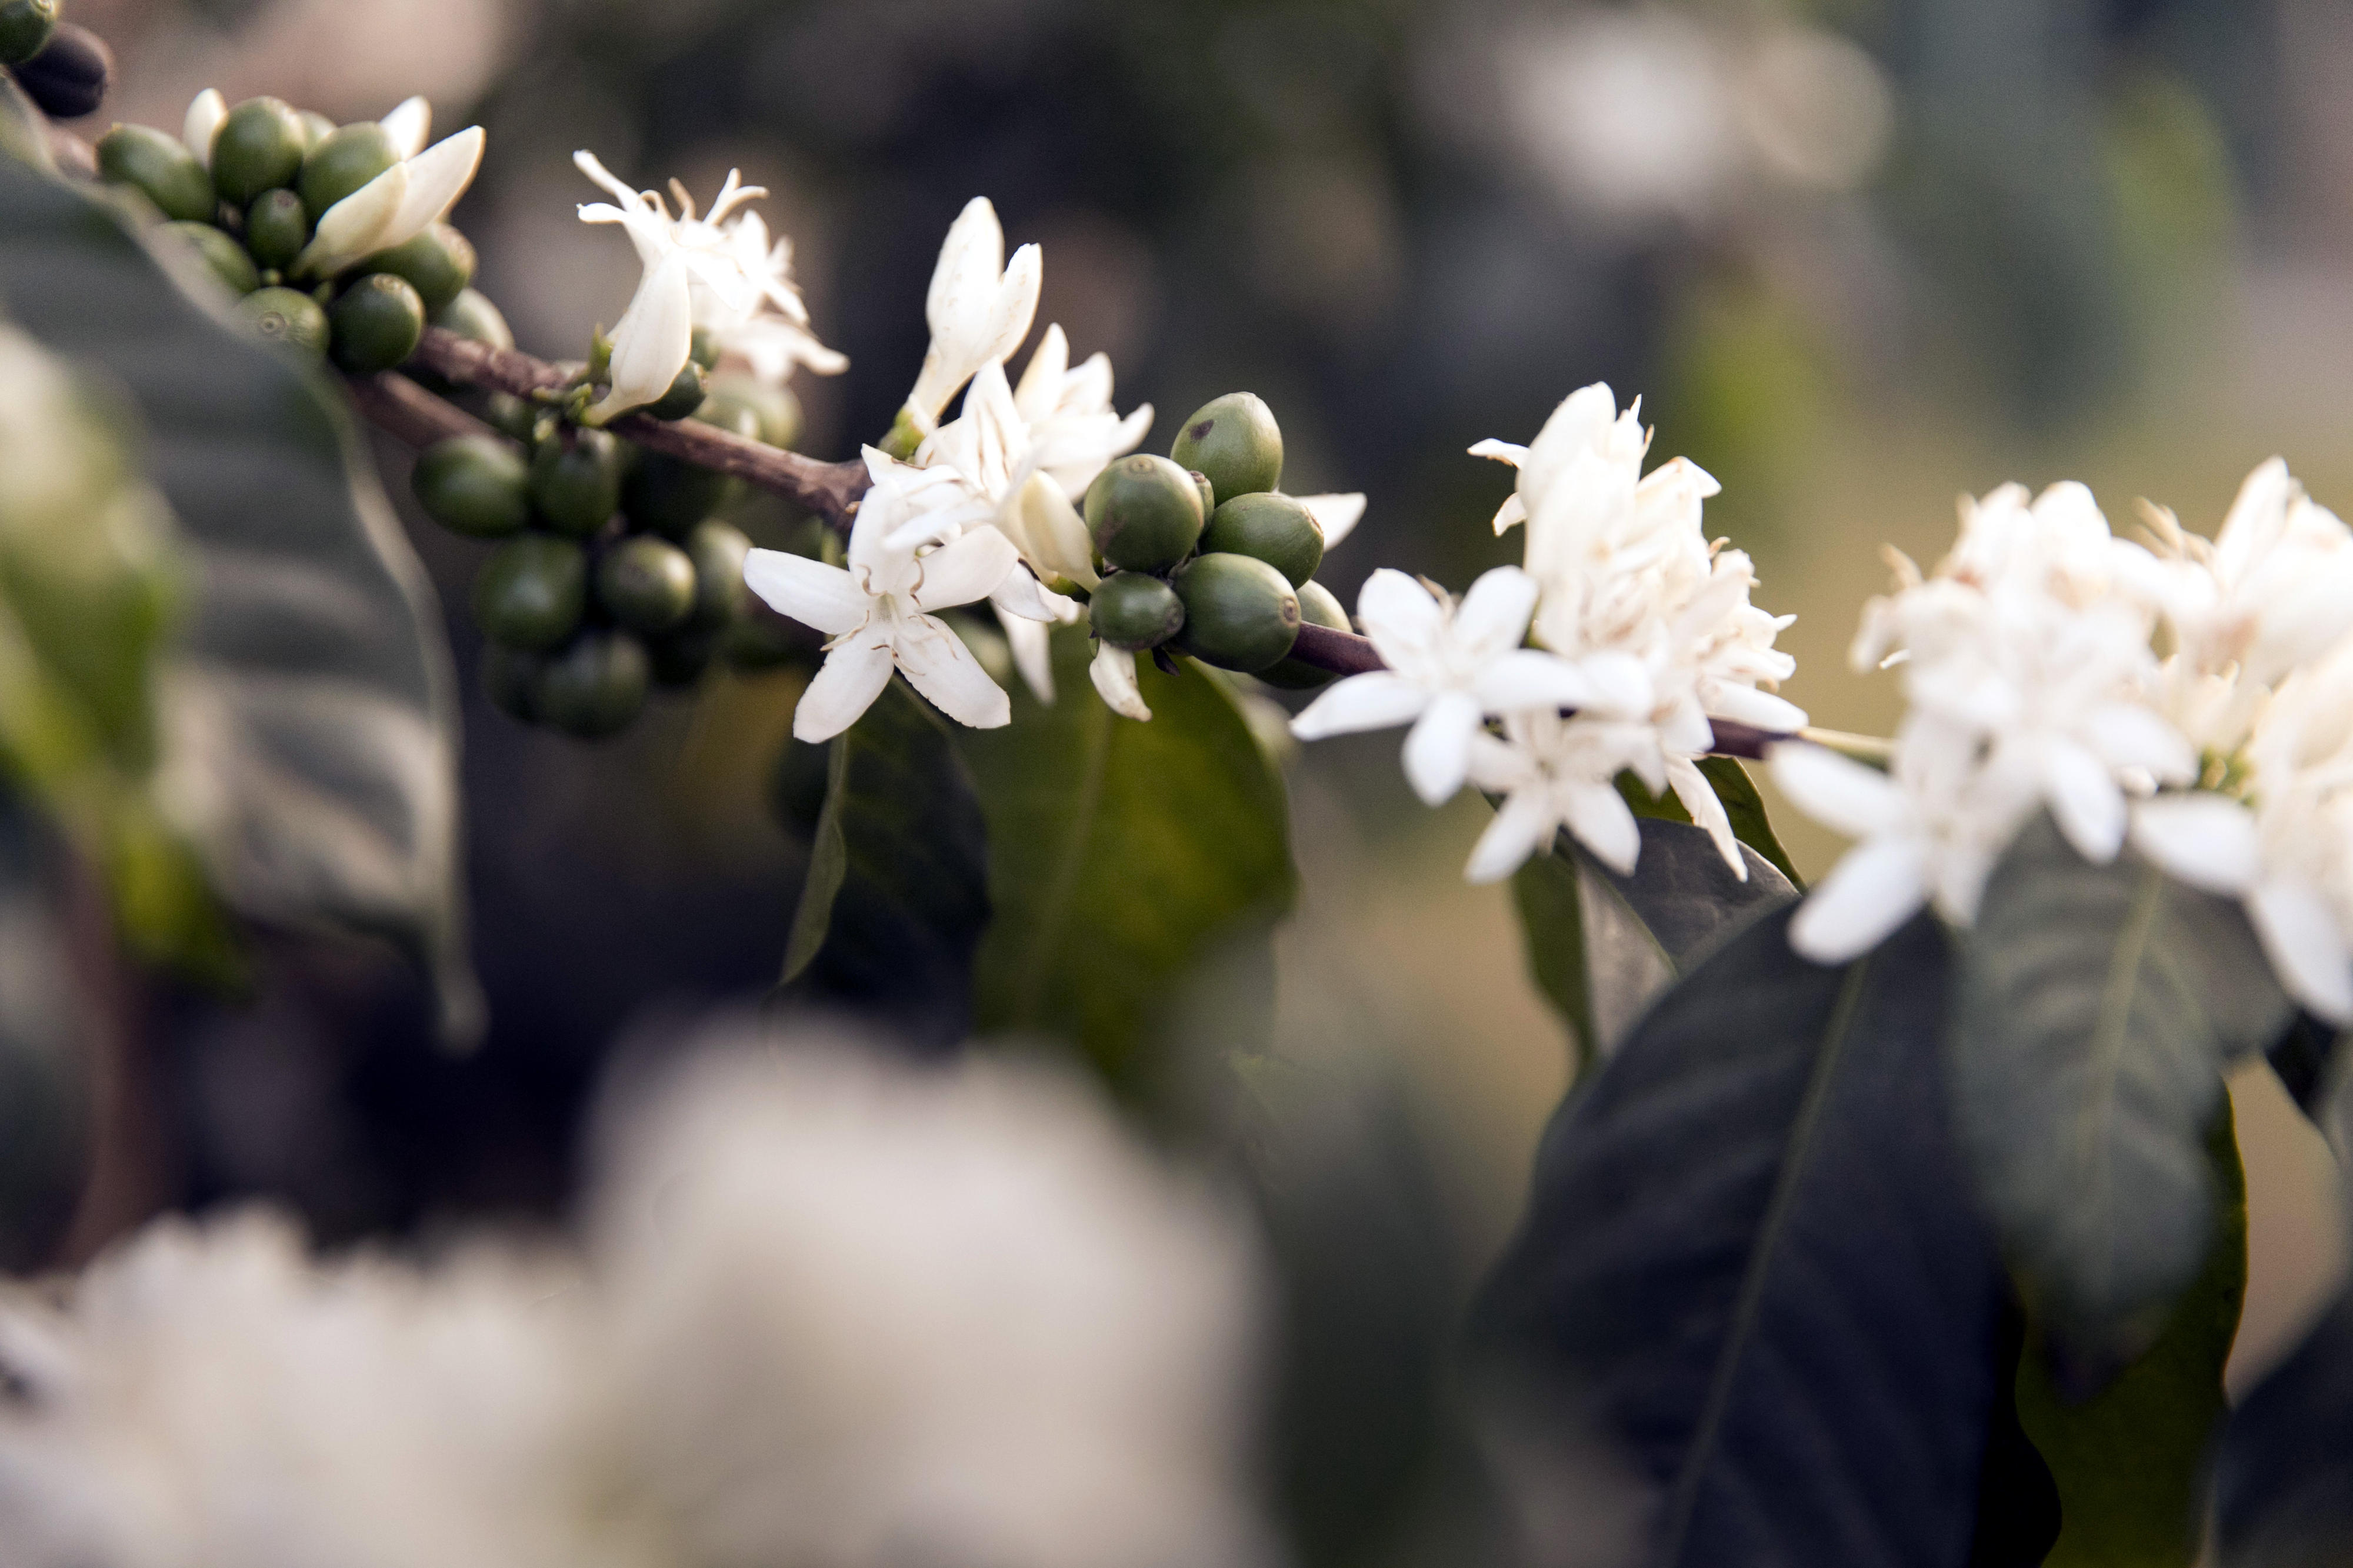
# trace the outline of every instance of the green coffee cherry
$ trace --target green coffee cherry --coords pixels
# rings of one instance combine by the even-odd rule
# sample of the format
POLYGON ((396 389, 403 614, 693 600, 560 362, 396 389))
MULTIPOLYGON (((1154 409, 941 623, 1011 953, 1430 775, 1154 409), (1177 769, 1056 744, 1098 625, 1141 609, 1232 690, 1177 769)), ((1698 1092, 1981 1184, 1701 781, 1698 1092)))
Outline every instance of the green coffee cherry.
POLYGON ((657 685, 671 688, 689 686, 698 681, 709 668, 717 652, 718 633, 691 625, 649 641, 647 646, 651 676, 657 685))
POLYGON ((211 178, 221 198, 240 207, 265 191, 291 185, 302 169, 308 141, 306 129, 298 112, 280 99, 261 96, 237 104, 221 122, 211 148, 211 178))
POLYGON ((686 551, 651 535, 636 535, 623 541, 606 552, 598 565, 596 582, 598 600, 621 625, 639 632, 659 633, 675 628, 687 621, 696 604, 697 573, 686 551))
POLYGON ((1281 479, 1284 448, 1280 428, 1267 405, 1255 393, 1230 393, 1204 405, 1183 425, 1170 455, 1183 468, 1202 472, 1211 484, 1218 505, 1238 495, 1275 489, 1281 479))
POLYGON ((576 542, 529 532, 502 544, 482 565, 473 585, 472 601, 476 621, 488 637, 505 647, 543 652, 565 642, 577 628, 586 607, 587 585, 586 554, 576 542))
POLYGON ((519 532, 529 521, 528 464, 522 455, 508 444, 486 436, 462 436, 438 441, 420 453, 412 473, 412 489, 427 515, 451 531, 474 537, 500 537, 519 532))
POLYGON ((712 396, 723 408, 748 407, 757 416, 756 437, 769 446, 789 449, 798 441, 804 416, 799 400, 788 387, 767 384, 741 372, 725 372, 709 377, 712 396))
POLYGON ((306 161, 310 152, 314 150, 337 129, 336 123, 330 117, 313 110, 297 110, 304 127, 306 161))
MULTIPOLYGON (((1351 630, 1345 609, 1334 595, 1321 584, 1311 580, 1296 586, 1302 622, 1341 631, 1351 630)), ((1305 663, 1294 657, 1287 657, 1256 674, 1258 679, 1271 685, 1289 689, 1313 689, 1337 679, 1333 672, 1305 663)))
POLYGON ((247 207, 245 226, 246 247, 258 265, 282 272, 290 268, 307 242, 310 232, 309 216, 299 195, 291 190, 280 188, 264 192, 247 207))
POLYGON ((1295 587, 1308 581, 1320 564, 1324 545, 1321 527, 1301 501, 1276 491, 1240 494, 1217 507, 1203 532, 1199 547, 1203 552, 1224 552, 1253 556, 1276 567, 1295 587))
POLYGON ((533 502, 551 529, 576 537, 588 537, 601 529, 618 507, 621 491, 622 451, 616 438, 602 430, 580 429, 540 444, 532 459, 530 488, 533 502))
POLYGON ((459 230, 445 223, 436 223, 401 245, 366 257, 354 268, 361 273, 395 275, 406 279, 416 289, 427 311, 438 312, 456 300, 468 289, 476 269, 477 257, 473 246, 459 230))
POLYGON ((312 356, 324 356, 331 334, 327 314, 310 294, 281 287, 268 287, 248 294, 237 303, 237 313, 266 339, 287 343, 312 356))
POLYGON ((406 360, 415 351, 424 327, 425 310, 417 289, 406 279, 386 272, 359 278, 336 296, 329 312, 332 333, 332 353, 336 363, 349 373, 363 374, 389 369, 406 360))
POLYGON ((1271 666, 1287 655, 1296 637, 1302 616, 1295 592, 1279 570, 1252 557, 1224 552, 1198 555, 1176 573, 1171 582, 1185 608, 1185 621, 1175 646, 1203 661, 1220 668, 1253 673, 1271 666))
POLYGON ((1091 629, 1098 638, 1113 647, 1127 649, 1144 649, 1158 646, 1176 635, 1185 624, 1185 606, 1173 588, 1157 577, 1134 572, 1118 572, 1103 579, 1092 595, 1090 605, 1091 629))
POLYGON ((58 0, 8 0, 0 5, 0 66, 15 66, 33 58, 48 43, 58 18, 58 0))
POLYGON ((724 522, 709 521, 693 527, 685 537, 685 548, 695 570, 695 603, 690 623, 698 627, 716 629, 743 619, 749 607, 749 590, 744 576, 744 562, 751 547, 749 539, 739 530, 724 522))
POLYGON ((830 752, 828 746, 789 739, 778 755, 771 779, 769 802, 777 825, 794 838, 806 841, 814 834, 829 786, 830 752))
POLYGON ((95 149, 100 176, 109 182, 131 185, 144 194, 168 219, 207 222, 216 215, 217 204, 210 174, 178 139, 146 126, 117 124, 99 139, 95 149))
POLYGON ((708 395, 703 368, 691 359, 680 370, 668 391, 660 398, 640 410, 652 417, 667 422, 686 418, 702 407, 708 395))
POLYGON ((369 121, 339 127, 312 145, 301 163, 296 188, 314 221, 334 205, 401 161, 397 149, 381 125, 369 121))
POLYGON ((545 662, 543 654, 491 644, 485 647, 480 678, 485 693, 494 706, 520 722, 537 722, 534 697, 535 685, 545 662))
POLYGON ((531 442, 540 412, 535 405, 526 400, 510 394, 496 391, 478 392, 474 395, 476 413, 495 429, 519 441, 531 442))
POLYGON ((1199 498, 1187 473, 1167 459, 1140 453, 1113 462, 1089 486, 1082 509, 1098 555, 1115 567, 1135 572, 1160 573, 1175 567, 1193 550, 1204 522, 1199 498))
POLYGON ((691 329, 690 353, 691 361, 707 371, 715 369, 722 353, 715 337, 709 328, 698 325, 691 329))
POLYGON ((176 235, 195 250, 210 270, 233 293, 243 296, 259 286, 259 275, 247 251, 227 234, 209 224, 197 221, 175 221, 164 226, 165 231, 176 235))
MULTIPOLYGON (((625 482, 624 505, 633 523, 678 539, 729 504, 740 491, 741 482, 733 477, 659 453, 641 452, 625 482)), ((757 411, 731 397, 712 395, 692 417, 752 439, 759 434, 757 411)))
POLYGON ((541 721, 580 739, 600 739, 620 731, 643 710, 651 674, 646 649, 636 637, 622 631, 589 631, 545 662, 533 687, 533 704, 541 721))
POLYGON ((511 328, 495 304, 480 291, 467 287, 450 300, 432 312, 431 324, 452 331, 464 338, 501 349, 514 348, 514 339, 511 328))

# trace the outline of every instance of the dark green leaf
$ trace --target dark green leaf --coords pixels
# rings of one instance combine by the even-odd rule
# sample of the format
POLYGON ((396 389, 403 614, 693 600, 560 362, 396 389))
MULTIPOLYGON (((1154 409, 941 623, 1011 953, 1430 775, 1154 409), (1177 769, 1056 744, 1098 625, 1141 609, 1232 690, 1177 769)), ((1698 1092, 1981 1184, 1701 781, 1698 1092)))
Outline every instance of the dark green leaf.
POLYGON ((37 826, 16 801, 0 795, 0 1273, 30 1271, 47 1261, 66 1231, 87 1175, 90 1154, 91 1023, 57 913, 58 904, 37 826))
POLYGON ((2336 1056, 2340 1034, 2333 1026, 2298 1008, 2284 1030, 2266 1049, 2266 1058, 2297 1107, 2311 1115, 2327 1079, 2330 1063, 2336 1056))
POLYGON ((2353 1558, 2353 1291, 2343 1295, 2293 1355, 2253 1390, 2232 1415, 2219 1453, 2215 1479, 2217 1526, 2221 1568, 2339 1568, 2353 1558))
POLYGON ((1586 959, 1582 903, 1582 874, 1576 852, 1564 843, 1529 858, 1514 875, 1512 884, 1530 975, 1561 1017, 1569 1033, 1575 1077, 1580 1076, 1599 1059, 1586 959))
POLYGON ((2089 1354, 2135 1349, 2204 1264, 2213 1232, 2215 1194, 2203 1140, 2223 1098, 2221 1073, 2227 1054, 2268 1043, 2286 1022, 2286 1004, 2238 906, 2185 888, 2129 855, 2102 868, 2083 861, 2046 816, 2027 827, 1994 872, 1961 953, 1951 1064, 1959 1128, 1983 1194, 2040 1321, 2089 1354))
POLYGON ((969 1026, 972 956, 987 915, 986 831, 968 773, 940 718, 895 679, 858 722, 830 743, 827 795, 813 837, 809 867, 786 954, 783 981, 804 995, 839 1001, 887 1017, 913 1037, 934 1046, 954 1045, 969 1026))
POLYGON ((1082 628, 1062 628, 1053 638, 1058 701, 1049 707, 1018 689, 1009 727, 960 734, 988 824, 991 917, 976 967, 975 1010, 984 1029, 1037 1029, 1075 1042, 1115 1081, 1134 1085, 1150 1078, 1149 1044, 1174 990, 1203 960, 1230 942, 1260 940, 1294 899, 1284 787, 1227 691, 1187 661, 1171 677, 1139 660, 1141 692, 1155 718, 1143 723, 1114 717, 1093 693, 1087 672, 1091 647, 1082 628))
POLYGON ((1743 764, 1736 757, 1712 756, 1701 758, 1697 764, 1725 808, 1736 837, 1760 854, 1799 891, 1804 886, 1791 861, 1771 828, 1762 799, 1743 764))
POLYGON ((2003 1283, 1989 1233, 1974 1208, 1947 1124, 1939 1063, 1947 963, 1941 930, 1924 916, 1855 965, 1822 969, 1788 950, 1787 909, 1751 921, 1660 1000, 1546 1134, 1529 1215, 1486 1292, 1476 1319, 1485 1363, 1523 1409, 1515 1443, 1541 1442, 1524 1502, 1554 1507, 1630 1484, 1641 1504, 1648 1546, 1579 1560, 1683 1568, 1761 1563, 1838 1564, 1840 1568, 1957 1568, 1968 1560, 1995 1393, 2003 1283))
POLYGON ((164 768, 217 890, 240 911, 270 921, 389 935, 431 963, 440 986, 445 1030, 460 1038, 479 1028, 480 1005, 463 945, 454 685, 437 605, 370 468, 340 395, 323 375, 237 329, 207 292, 217 287, 158 260, 100 204, 16 162, 0 160, 0 300, 33 336, 75 363, 100 369, 135 404, 148 434, 147 470, 170 503, 197 566, 195 605, 168 664, 163 699, 164 768))
POLYGON ((1968 1568, 2040 1568, 2058 1538, 2062 1522, 2059 1492, 2050 1468, 2027 1434, 2020 1417, 2017 1373, 2027 1340, 2025 1311, 2012 1298, 2002 1303, 1998 1342, 1993 1360, 1997 1384, 1978 1490, 1978 1510, 1968 1568))
POLYGON ((2031 1346, 2021 1363, 2017 1392, 2023 1426, 2056 1478, 2063 1523, 2049 1568, 2189 1568, 2200 1560, 2203 1535, 2208 1458, 2227 1410, 2222 1374, 2239 1323, 2246 1280, 2246 1216, 2244 1182, 2227 1105, 2208 1138, 2208 1157, 2221 1199, 2204 1268, 2176 1303, 2158 1341, 2091 1399, 2074 1404, 2062 1396, 2045 1346, 2031 1346))

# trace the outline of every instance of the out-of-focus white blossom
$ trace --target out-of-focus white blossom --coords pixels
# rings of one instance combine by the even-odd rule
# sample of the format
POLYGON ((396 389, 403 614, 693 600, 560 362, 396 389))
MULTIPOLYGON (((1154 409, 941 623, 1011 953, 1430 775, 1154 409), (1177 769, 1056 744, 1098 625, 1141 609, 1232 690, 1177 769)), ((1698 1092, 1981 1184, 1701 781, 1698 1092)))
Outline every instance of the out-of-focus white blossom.
MULTIPOLYGON (((1002 231, 991 202, 976 195, 964 209, 945 237, 926 297, 926 316, 932 337, 920 373, 903 407, 917 435, 930 435, 949 401, 985 364, 1002 364, 1027 336, 1036 311, 1042 275, 1039 247, 1024 245, 1007 262, 1002 231)), ((1106 367, 1104 399, 1109 400, 1106 367)))
POLYGON ((428 100, 421 95, 411 95, 378 121, 396 153, 405 159, 416 156, 427 144, 431 124, 431 107, 428 100))
POLYGON ((1525 710, 1585 706, 1597 698, 1596 683, 1579 667, 1553 654, 1520 647, 1537 597, 1536 582, 1516 568, 1498 567, 1479 577, 1459 604, 1397 571, 1383 568, 1369 575, 1359 596, 1358 620, 1388 668, 1347 677, 1326 689, 1293 721, 1293 732, 1303 740, 1411 723, 1402 757, 1408 780, 1427 804, 1439 805, 1460 790, 1469 772, 1472 743, 1485 719, 1525 710))
POLYGON ((431 146, 413 152, 318 216, 312 237, 293 264, 299 276, 328 277, 375 252, 402 245, 441 219, 470 185, 480 163, 486 135, 479 126, 465 129, 431 146))
POLYGON ((1012 542, 991 528, 964 532, 934 547, 897 542, 913 510, 907 484, 886 456, 871 447, 866 455, 878 478, 860 503, 847 548, 847 568, 775 550, 752 550, 744 567, 746 584, 776 611, 831 637, 824 663, 800 698, 793 731, 802 742, 823 742, 850 726, 881 693, 895 668, 943 713, 973 728, 995 728, 1010 721, 1009 701, 954 631, 933 613, 989 598, 1023 570, 1012 542))
POLYGON ((427 1275, 383 1259, 314 1265, 290 1224, 253 1212, 207 1224, 160 1221, 92 1266, 57 1306, 27 1295, 0 1299, 0 1362, 18 1396, 0 1400, 0 1563, 16 1568, 304 1568, 328 1562, 364 1568, 445 1568, 462 1563, 516 1568, 656 1568, 666 1560, 640 1519, 615 1507, 605 1443, 618 1425, 602 1358, 592 1352, 590 1318, 567 1270, 486 1250, 459 1257, 427 1275))
POLYGON ((1995 859, 2034 810, 2047 807, 2074 849, 2094 864, 2112 861, 2125 841, 2131 797, 2195 778, 2198 760, 2188 742, 2158 710, 2158 670, 2150 642, 2156 616, 2143 590, 2153 563, 2140 547, 2115 539, 2087 489, 2063 482, 2033 499, 2014 484, 1963 505, 1959 537, 1948 557, 1926 579, 1898 556, 1898 591, 1867 605, 1852 657, 1859 670, 1896 661, 1910 707, 1885 775, 1804 745, 1776 748, 1776 777, 1800 809, 1863 840, 1814 891, 1792 928, 1792 942, 1811 959, 1835 963, 1867 950, 1931 898, 1947 921, 1968 923, 1995 859))
POLYGON ((209 170, 214 142, 228 110, 224 98, 217 89, 206 88, 194 97, 184 119, 183 142, 198 162, 209 170))
POLYGON ((828 375, 847 368, 847 358, 822 345, 808 330, 807 311, 791 277, 789 240, 770 244, 765 221, 741 205, 767 194, 763 187, 744 185, 732 169, 707 213, 701 215, 682 184, 671 184, 680 211, 674 217, 659 192, 634 190, 613 175, 592 153, 583 149, 573 155, 576 168, 616 198, 614 203, 586 203, 578 209, 583 223, 622 225, 644 268, 640 284, 613 333, 609 391, 586 414, 592 424, 661 398, 689 361, 694 327, 708 329, 723 352, 742 354, 762 379, 781 384, 797 363, 828 375))
POLYGON ((597 1253, 617 1316, 616 1358, 631 1416, 634 1464, 682 1527, 685 1560, 713 1568, 810 1563, 871 1568, 916 1562, 1019 1563, 1039 1568, 1246 1568, 1269 1557, 1238 1481, 1260 1309, 1253 1250, 1227 1206, 1137 1147, 1094 1089, 1044 1067, 985 1057, 910 1067, 796 1041, 781 1052, 708 1061, 665 1101, 621 1160, 603 1205, 597 1253))

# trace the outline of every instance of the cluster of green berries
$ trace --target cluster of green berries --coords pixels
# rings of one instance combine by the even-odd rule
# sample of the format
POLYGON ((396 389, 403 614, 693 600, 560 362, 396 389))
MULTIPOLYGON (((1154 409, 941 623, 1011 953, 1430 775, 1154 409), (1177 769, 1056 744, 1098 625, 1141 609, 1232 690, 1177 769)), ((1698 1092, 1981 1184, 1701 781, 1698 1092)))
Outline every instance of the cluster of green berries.
POLYGON ((112 57, 103 42, 87 29, 60 22, 58 0, 0 0, 0 64, 44 113, 58 120, 77 119, 95 111, 102 102, 112 74, 112 57))
MULTIPOLYGON (((414 492, 427 515, 459 534, 499 542, 474 581, 471 607, 490 647, 482 668, 487 693, 510 716, 588 740, 615 734, 638 716, 652 686, 690 686, 720 656, 740 664, 765 663, 773 654, 751 622, 743 570, 749 540, 717 515, 734 500, 740 481, 542 413, 523 447, 490 436, 452 437, 425 449, 412 472, 414 492)), ((786 446, 797 435, 798 405, 749 378, 721 374, 691 416, 743 437, 786 446)))
POLYGON ((1091 630, 1105 644, 1139 652, 1170 647, 1216 667, 1253 674, 1273 684, 1304 689, 1330 679, 1328 673, 1289 658, 1303 620, 1345 630, 1346 616, 1334 595, 1313 579, 1325 548, 1322 528, 1304 504, 1279 490, 1284 447, 1279 426, 1264 402, 1252 393, 1232 393, 1213 400, 1185 421, 1167 458, 1141 453, 1113 462, 1089 487, 1082 508, 1103 577, 1090 598, 1091 630))
POLYGON ((356 374, 387 369, 408 358, 428 321, 448 326, 477 268, 474 247, 455 227, 439 222, 398 246, 365 257, 326 281, 298 280, 293 272, 322 214, 402 161, 387 131, 371 121, 339 127, 324 117, 264 96, 238 103, 220 123, 212 144, 210 170, 180 140, 153 128, 118 123, 97 142, 100 178, 142 195, 239 300, 238 311, 265 336, 332 358, 339 367, 356 374))

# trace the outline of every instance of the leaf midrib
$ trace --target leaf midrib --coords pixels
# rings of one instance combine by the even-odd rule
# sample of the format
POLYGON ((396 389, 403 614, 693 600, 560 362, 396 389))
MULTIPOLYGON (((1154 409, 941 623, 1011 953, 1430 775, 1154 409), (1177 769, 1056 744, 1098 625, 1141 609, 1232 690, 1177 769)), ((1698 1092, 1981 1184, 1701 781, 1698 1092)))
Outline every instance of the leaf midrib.
MULTIPOLYGON (((2085 1207, 2093 1213, 2111 1213, 2115 1203, 2112 1162, 2099 1157, 2104 1131, 2112 1129, 2134 994, 2162 910, 2163 878, 2153 867, 2143 871, 2113 952, 2091 1035, 2093 1073, 2085 1100, 2078 1113, 2075 1143, 2091 1191, 2085 1207)), ((2113 1237, 2114 1226, 2104 1229, 2113 1237)))

